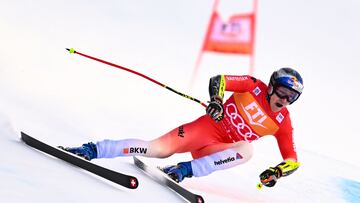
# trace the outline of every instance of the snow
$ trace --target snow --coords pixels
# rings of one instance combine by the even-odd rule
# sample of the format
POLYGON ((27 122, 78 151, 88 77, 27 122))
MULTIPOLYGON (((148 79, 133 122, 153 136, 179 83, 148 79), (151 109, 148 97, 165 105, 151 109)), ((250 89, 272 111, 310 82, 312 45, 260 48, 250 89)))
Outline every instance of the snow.
MULTIPOLYGON (((205 32, 213 2, 204 0, 192 1, 172 1, 158 0, 150 2, 144 0, 95 2, 91 1, 13 1, 1 0, 0 5, 0 168, 0 202, 92 202, 133 201, 184 202, 177 195, 160 185, 136 168, 129 157, 111 159, 93 160, 97 164, 138 177, 140 184, 137 190, 125 189, 71 165, 33 149, 19 140, 21 130, 52 145, 77 146, 85 142, 107 139, 137 138, 149 140, 161 135, 183 123, 193 120, 204 113, 203 107, 133 74, 66 52, 65 48, 73 47, 79 51, 133 69, 151 77, 179 91, 206 102, 208 96, 207 87, 209 77, 218 74, 246 74, 248 63, 246 57, 205 54, 194 86, 189 86, 192 71, 205 32)), ((301 166, 293 175, 280 179, 274 188, 256 189, 259 174, 268 167, 278 164, 281 160, 275 140, 270 137, 254 142, 255 155, 248 163, 228 170, 216 172, 206 177, 185 180, 182 185, 203 196, 206 202, 360 202, 360 163, 357 131, 359 110, 357 102, 360 98, 357 87, 359 61, 356 55, 360 50, 358 19, 358 2, 347 0, 341 2, 320 0, 310 4, 274 0, 259 2, 259 12, 257 28, 255 76, 267 82, 268 77, 275 68, 286 66, 296 67, 302 73, 305 83, 304 93, 296 103, 289 107, 293 121, 298 152, 301 166)), ((154 165, 167 165, 190 159, 189 154, 181 154, 165 159, 146 159, 148 163, 154 165)), ((223 0, 220 5, 222 12, 227 15, 242 6, 228 0, 223 0)))

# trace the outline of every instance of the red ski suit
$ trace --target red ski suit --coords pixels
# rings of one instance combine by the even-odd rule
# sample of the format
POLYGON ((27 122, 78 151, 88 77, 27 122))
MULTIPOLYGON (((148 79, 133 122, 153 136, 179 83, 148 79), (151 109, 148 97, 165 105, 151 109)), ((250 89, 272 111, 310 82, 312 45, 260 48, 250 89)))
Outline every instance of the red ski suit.
POLYGON ((266 97, 267 93, 267 85, 259 80, 249 76, 237 76, 225 75, 225 91, 234 92, 224 104, 224 118, 219 122, 213 121, 208 115, 204 115, 192 122, 182 125, 159 138, 154 143, 163 150, 169 151, 171 153, 177 153, 190 152, 195 159, 232 147, 235 142, 244 141, 251 142, 267 135, 273 135, 276 139, 283 159, 291 158, 297 161, 297 156, 293 139, 293 130, 288 110, 284 108, 279 112, 273 112, 266 97))

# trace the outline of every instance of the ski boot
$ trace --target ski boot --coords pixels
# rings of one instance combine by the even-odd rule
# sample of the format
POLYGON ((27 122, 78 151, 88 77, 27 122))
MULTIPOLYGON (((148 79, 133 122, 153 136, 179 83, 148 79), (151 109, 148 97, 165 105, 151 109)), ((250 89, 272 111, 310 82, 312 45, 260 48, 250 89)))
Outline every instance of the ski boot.
POLYGON ((183 181, 184 178, 187 177, 189 178, 193 176, 192 168, 191 166, 191 162, 181 162, 174 166, 168 166, 161 169, 165 174, 166 174, 172 179, 178 183, 182 181, 183 181))
POLYGON ((96 144, 95 144, 91 142, 88 143, 83 145, 79 147, 75 147, 69 148, 71 147, 64 147, 60 146, 57 148, 59 148, 66 151, 81 157, 85 159, 90 161, 92 159, 97 158, 97 149, 96 144))

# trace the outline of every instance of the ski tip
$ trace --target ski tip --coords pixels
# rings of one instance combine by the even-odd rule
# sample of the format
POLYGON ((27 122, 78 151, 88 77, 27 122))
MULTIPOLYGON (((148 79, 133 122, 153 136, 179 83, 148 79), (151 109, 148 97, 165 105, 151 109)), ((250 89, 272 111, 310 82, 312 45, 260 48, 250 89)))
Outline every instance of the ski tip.
POLYGON ((69 48, 71 49, 67 48, 66 47, 67 52, 68 50, 70 54, 73 54, 77 52, 73 49, 75 48, 69 48))
POLYGON ((205 202, 202 196, 198 195, 196 195, 196 203, 205 203, 205 202))
POLYGON ((25 138, 29 136, 25 133, 21 131, 20 134, 21 141, 22 140, 27 139, 25 138))
POLYGON ((129 179, 129 188, 132 189, 136 189, 138 187, 139 183, 137 178, 133 177, 129 179))

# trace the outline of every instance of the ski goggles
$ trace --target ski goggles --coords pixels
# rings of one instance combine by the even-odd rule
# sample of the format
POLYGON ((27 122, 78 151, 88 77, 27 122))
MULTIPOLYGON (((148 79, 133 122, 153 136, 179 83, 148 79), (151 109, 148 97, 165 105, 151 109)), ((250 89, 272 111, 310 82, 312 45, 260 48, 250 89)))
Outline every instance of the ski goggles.
POLYGON ((294 102, 299 98, 300 94, 297 92, 293 90, 291 90, 287 88, 282 86, 279 86, 275 88, 275 91, 274 91, 277 96, 281 99, 286 99, 290 104, 294 102))

